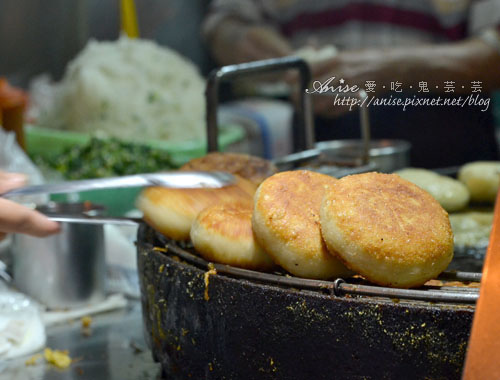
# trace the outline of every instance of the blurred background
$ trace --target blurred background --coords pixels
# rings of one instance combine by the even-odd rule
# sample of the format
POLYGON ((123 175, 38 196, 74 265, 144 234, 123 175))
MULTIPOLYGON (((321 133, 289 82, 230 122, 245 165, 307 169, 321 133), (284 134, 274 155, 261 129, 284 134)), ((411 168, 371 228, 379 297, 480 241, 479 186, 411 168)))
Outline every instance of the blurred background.
MULTIPOLYGON (((359 67, 368 72, 379 63, 373 52, 400 46, 411 51, 405 63, 408 71, 414 64, 411 50, 430 43, 454 46, 466 38, 475 37, 486 28, 498 28, 500 17, 498 0, 490 0, 473 3, 468 1, 428 0, 422 3, 376 1, 322 2, 309 9, 299 1, 271 2, 267 5, 258 2, 151 0, 132 1, 140 39, 116 43, 123 31, 123 0, 53 0, 49 3, 39 0, 0 0, 0 74, 9 84, 24 91, 26 101, 23 128, 25 149, 47 180, 89 178, 176 167, 206 152, 204 82, 210 71, 224 64, 295 54, 307 60, 316 79, 331 73, 350 75, 359 67), (369 20, 382 7, 391 15, 386 19, 369 20), (404 14, 408 11, 416 12, 422 20, 413 22, 404 14), (153 157, 147 162, 137 166, 137 156, 153 157), (155 62, 155 48, 166 53, 155 62), (114 64, 106 49, 116 49, 114 64), (188 82, 191 94, 180 93, 188 82), (169 120, 176 112, 180 118, 169 120), (154 49, 145 41, 154 41, 154 49), (328 62, 328 71, 320 66, 328 62)), ((488 112, 467 111, 453 112, 451 108, 414 107, 404 113, 394 111, 394 107, 371 107, 372 139, 401 139, 410 141, 409 165, 429 168, 454 167, 476 159, 498 159, 498 150, 492 139, 500 140, 500 94, 489 82, 489 74, 494 79, 496 74, 487 66, 480 70, 485 88, 481 96, 492 100, 488 112)), ((293 93, 290 83, 276 77, 239 82, 222 90, 222 98, 227 101, 219 109, 221 149, 250 153, 269 159, 285 156, 293 151, 294 124, 293 93)), ((335 110, 330 101, 314 97, 316 141, 360 138, 360 121, 358 111, 335 110)), ((448 80, 447 74, 430 72, 424 79, 448 80)), ((500 42, 493 37, 491 44, 499 50, 500 42)), ((127 201, 128 207, 133 200, 132 194, 127 201)))
MULTIPOLYGON (((174 170, 207 153, 207 103, 206 86, 210 73, 221 66, 295 56, 304 59, 315 83, 329 83, 338 90, 308 96, 312 109, 300 104, 297 76, 288 72, 235 80, 221 87, 216 126, 218 150, 250 154, 268 159, 281 170, 303 168, 337 176, 369 171, 394 172, 430 192, 449 214, 455 240, 455 259, 449 268, 480 272, 491 232, 495 199, 500 183, 500 0, 252 0, 0 0, 0 171, 26 173, 30 185, 174 170), (370 99, 452 99, 471 96, 478 104, 409 107, 405 110, 389 105, 347 108, 333 102, 363 96, 362 90, 339 94, 339 85, 358 85, 370 99), (311 120, 311 145, 299 140, 308 124, 299 120, 311 120), (297 145, 310 149, 294 152, 297 145)), ((122 340, 128 334, 141 343, 140 307, 136 301, 130 321, 111 335, 114 343, 90 346, 77 322, 65 340, 74 344, 77 357, 85 357, 80 348, 91 351, 90 367, 102 378, 143 378, 123 366, 122 350, 134 356, 138 369, 149 359, 149 351, 122 340), (108 376, 103 369, 106 359, 119 376, 108 376)), ((106 260, 107 294, 118 292, 137 300, 140 296, 136 262, 137 227, 106 226, 106 245, 100 257, 106 260)), ((134 205, 140 188, 90 191, 14 199, 32 208, 58 200, 96 206, 107 216, 143 217, 134 205)), ((12 239, 0 230, 0 275, 9 278, 10 259, 34 252, 26 267, 48 280, 41 268, 55 269, 55 265, 44 267, 38 248, 41 241, 10 256, 12 239)), ((73 274, 81 272, 80 261, 67 264, 73 274)), ((125 308, 126 300, 120 299, 107 308, 125 308)), ((88 252, 71 256, 89 263, 88 252)), ((65 289, 69 275, 53 287, 65 289)), ((104 277, 102 261, 93 268, 104 277)), ((105 322, 113 329, 116 315, 105 322)), ((23 358, 18 364, 21 374, 26 366, 23 358)), ((83 235, 82 242, 100 240, 83 235)), ((2 332, 0 328, 0 360, 2 356, 2 332)), ((59 343, 56 333, 48 343, 59 343)), ((223 155, 229 168, 233 159, 223 155)), ((30 351, 39 350, 45 342, 40 343, 30 351)), ((44 288, 33 281, 34 290, 44 288)), ((23 274, 21 280, 36 277, 23 274)))
MULTIPOLYGON (((120 2, 115 0, 69 0, 52 0, 49 7, 46 1, 38 0, 1 0, 0 5, 0 44, 2 51, 0 58, 0 73, 8 78, 12 84, 26 87, 34 76, 41 73, 48 73, 56 80, 61 79, 67 64, 85 45, 89 39, 108 40, 116 40, 120 34, 120 2)), ((208 52, 201 39, 201 24, 209 2, 200 0, 185 1, 179 0, 168 1, 154 0, 136 1, 137 16, 141 37, 154 40, 177 51, 197 64, 205 74, 213 65, 209 60, 208 52)))

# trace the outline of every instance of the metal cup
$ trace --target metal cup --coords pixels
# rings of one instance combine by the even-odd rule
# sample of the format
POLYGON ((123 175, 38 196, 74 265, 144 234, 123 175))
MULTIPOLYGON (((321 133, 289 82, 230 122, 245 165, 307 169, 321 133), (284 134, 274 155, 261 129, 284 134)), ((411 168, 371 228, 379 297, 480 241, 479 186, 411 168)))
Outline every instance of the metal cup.
MULTIPOLYGON (((102 301, 105 297, 105 268, 104 231, 102 225, 62 222, 60 234, 44 238, 40 238, 19 234, 14 235, 13 248, 13 270, 14 284, 18 289, 34 298, 51 309, 59 309, 74 308, 102 301)), ((102 213, 102 207, 90 205, 86 203, 58 203, 40 207, 37 209, 46 214, 57 214, 76 215, 84 213, 95 215, 102 213)))

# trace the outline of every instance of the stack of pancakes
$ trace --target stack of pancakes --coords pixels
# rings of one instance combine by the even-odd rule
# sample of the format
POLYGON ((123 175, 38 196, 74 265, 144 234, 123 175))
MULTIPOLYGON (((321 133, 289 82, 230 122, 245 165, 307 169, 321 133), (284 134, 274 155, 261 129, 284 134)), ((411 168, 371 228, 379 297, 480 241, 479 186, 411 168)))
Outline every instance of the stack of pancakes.
MULTIPOLYGON (((453 239, 448 214, 430 194, 396 175, 369 173, 345 177, 339 180, 329 176, 304 170, 284 172, 265 177, 277 171, 267 162, 247 156, 230 154, 229 172, 240 173, 236 184, 220 189, 194 189, 188 190, 157 188, 144 189, 138 200, 138 206, 144 213, 145 220, 160 232, 175 240, 191 240, 197 252, 207 260, 255 270, 270 270, 279 266, 294 275, 307 278, 326 279, 358 273, 370 281, 381 285, 397 287, 411 287, 418 286, 435 277, 447 267, 453 256, 453 239)), ((193 162, 188 164, 187 170, 221 170, 225 155, 217 153, 201 159, 202 167, 193 162), (215 168, 208 164, 211 160, 217 163, 215 168)))

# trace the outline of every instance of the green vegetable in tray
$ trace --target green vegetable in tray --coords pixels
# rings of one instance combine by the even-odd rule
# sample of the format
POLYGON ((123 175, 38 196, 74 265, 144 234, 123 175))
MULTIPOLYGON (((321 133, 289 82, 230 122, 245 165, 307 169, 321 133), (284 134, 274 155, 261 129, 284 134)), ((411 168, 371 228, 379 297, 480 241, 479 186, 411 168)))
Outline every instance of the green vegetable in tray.
POLYGON ((80 179, 127 175, 139 173, 145 173, 173 169, 174 166, 168 153, 164 151, 146 146, 121 141, 115 138, 107 139, 92 138, 87 144, 71 147, 56 157, 50 158, 35 157, 35 162, 42 166, 48 167, 61 173, 66 179, 80 179))

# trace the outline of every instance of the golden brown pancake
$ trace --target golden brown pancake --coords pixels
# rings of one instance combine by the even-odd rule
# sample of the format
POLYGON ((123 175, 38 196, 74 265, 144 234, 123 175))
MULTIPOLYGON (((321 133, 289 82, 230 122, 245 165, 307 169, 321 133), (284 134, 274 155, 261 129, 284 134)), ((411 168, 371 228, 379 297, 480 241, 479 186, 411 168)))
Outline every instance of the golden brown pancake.
POLYGON ((284 172, 274 175, 263 182, 258 189, 254 201, 254 211, 252 219, 252 226, 257 241, 273 259, 278 264, 289 272, 300 277, 323 279, 345 275, 350 273, 340 261, 328 253, 320 233, 319 216, 320 205, 326 189, 337 181, 333 177, 304 170, 284 172))
POLYGON ((395 287, 411 287, 418 286, 435 277, 447 267, 453 257, 453 236, 447 212, 440 205, 432 196, 412 183, 394 174, 367 173, 342 178, 330 187, 325 196, 321 208, 321 226, 322 234, 328 248, 350 268, 376 284, 395 287))
POLYGON ((193 189, 178 189, 159 187, 150 187, 143 190, 139 196, 136 203, 137 207, 143 212, 145 221, 158 231, 170 238, 177 240, 185 240, 189 239, 190 230, 193 222, 199 212, 209 206, 219 204, 226 202, 239 202, 246 203, 251 205, 256 187, 254 184, 242 178, 236 176, 236 183, 222 188, 212 189, 207 188, 193 189))
POLYGON ((276 265, 255 241, 251 224, 252 204, 228 203, 208 207, 199 213, 192 226, 190 235, 192 243, 201 256, 207 260, 253 270, 270 270, 276 265))
POLYGON ((244 154, 212 152, 200 158, 193 159, 181 167, 180 170, 215 171, 223 171, 238 175, 258 185, 266 178, 276 173, 277 169, 270 161, 260 158, 244 154))

